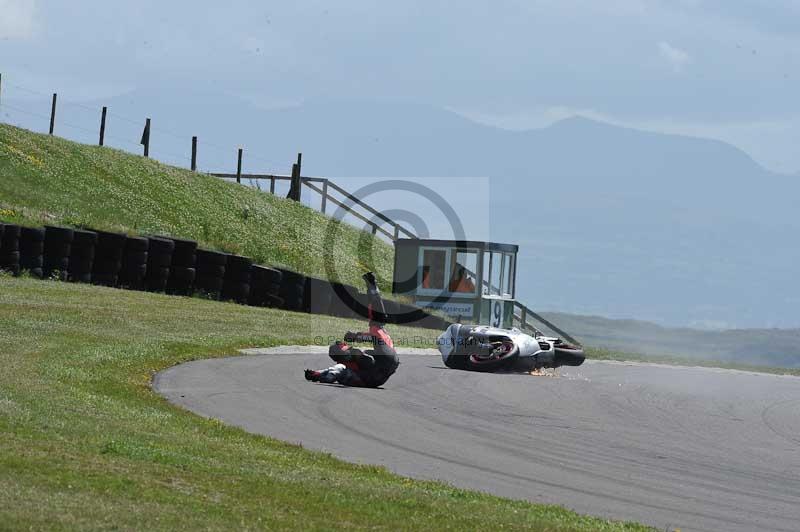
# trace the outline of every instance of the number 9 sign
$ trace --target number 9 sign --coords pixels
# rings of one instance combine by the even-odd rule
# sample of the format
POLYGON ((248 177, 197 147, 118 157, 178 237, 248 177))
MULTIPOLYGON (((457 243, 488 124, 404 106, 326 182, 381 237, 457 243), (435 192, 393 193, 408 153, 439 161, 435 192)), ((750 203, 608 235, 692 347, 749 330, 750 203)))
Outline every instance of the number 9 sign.
POLYGON ((501 328, 503 323, 503 300, 493 300, 491 304, 491 326, 494 327, 501 328))

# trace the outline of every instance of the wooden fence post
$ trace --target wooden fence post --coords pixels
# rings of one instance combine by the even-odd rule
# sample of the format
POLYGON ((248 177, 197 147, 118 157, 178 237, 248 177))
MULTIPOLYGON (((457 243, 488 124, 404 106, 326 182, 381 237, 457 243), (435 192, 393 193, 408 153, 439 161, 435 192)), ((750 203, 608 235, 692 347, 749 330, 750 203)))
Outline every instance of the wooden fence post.
POLYGON ((104 139, 106 124, 107 111, 107 107, 103 105, 101 113, 101 120, 99 136, 99 146, 104 146, 104 139))
POLYGON ((297 164, 293 162, 290 178, 290 187, 287 196, 288 199, 296 200, 296 176, 298 175, 297 168, 297 164))
POLYGON ((237 167, 237 174, 236 179, 237 183, 241 183, 241 178, 242 160, 243 148, 239 148, 238 150, 237 167))
POLYGON ((191 163, 191 169, 192 171, 196 171, 197 148, 197 136, 193 136, 192 139, 191 163))
POLYGON ((54 130, 55 118, 57 98, 57 94, 53 93, 52 99, 51 114, 50 119, 49 134, 53 136, 54 130))
POLYGON ((149 157, 150 134, 151 124, 151 118, 146 118, 145 128, 143 132, 142 138, 140 142, 144 147, 144 154, 143 152, 144 157, 149 157))
POLYGON ((275 180, 274 176, 272 177, 270 177, 270 193, 273 194, 275 193, 275 180))
POLYGON ((296 197, 294 198, 296 202, 301 202, 302 182, 302 177, 301 179, 302 171, 302 153, 297 153, 296 172, 296 176, 293 178, 296 184, 295 193, 296 197))
POLYGON ((394 228, 394 235, 393 240, 395 240, 395 241, 399 239, 399 231, 400 227, 399 224, 395 223, 394 228))

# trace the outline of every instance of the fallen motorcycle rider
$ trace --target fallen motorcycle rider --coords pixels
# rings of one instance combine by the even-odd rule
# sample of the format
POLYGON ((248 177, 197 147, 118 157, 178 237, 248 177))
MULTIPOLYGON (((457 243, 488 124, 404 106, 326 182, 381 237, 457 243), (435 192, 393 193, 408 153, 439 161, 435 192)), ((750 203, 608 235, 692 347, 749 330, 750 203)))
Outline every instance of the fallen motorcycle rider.
POLYGON ((338 341, 329 347, 329 355, 337 364, 326 369, 318 370, 305 369, 305 380, 324 383, 336 383, 347 386, 376 388, 384 384, 399 366, 399 360, 390 337, 384 328, 384 323, 379 319, 385 319, 386 312, 373 272, 362 275, 367 285, 369 328, 368 332, 347 332, 344 336, 344 342, 338 341), (348 345, 356 342, 371 342, 374 348, 364 351, 348 345))
POLYGON ((547 337, 540 332, 533 336, 526 334, 515 328, 506 329, 477 325, 452 324, 437 340, 438 347, 445 365, 449 368, 476 371, 536 371, 547 368, 557 368, 563 366, 580 366, 585 359, 582 347, 564 342, 560 338, 547 337))

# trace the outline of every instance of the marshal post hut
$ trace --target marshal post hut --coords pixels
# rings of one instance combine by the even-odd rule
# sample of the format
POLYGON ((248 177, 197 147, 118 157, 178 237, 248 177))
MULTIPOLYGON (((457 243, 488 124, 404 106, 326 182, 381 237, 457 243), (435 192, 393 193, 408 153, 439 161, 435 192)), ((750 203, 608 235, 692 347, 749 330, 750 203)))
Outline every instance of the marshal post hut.
POLYGON ((393 292, 411 297, 417 306, 439 309, 456 321, 507 328, 512 326, 516 281, 517 245, 475 241, 423 239, 396 239, 395 244, 395 256, 393 292))

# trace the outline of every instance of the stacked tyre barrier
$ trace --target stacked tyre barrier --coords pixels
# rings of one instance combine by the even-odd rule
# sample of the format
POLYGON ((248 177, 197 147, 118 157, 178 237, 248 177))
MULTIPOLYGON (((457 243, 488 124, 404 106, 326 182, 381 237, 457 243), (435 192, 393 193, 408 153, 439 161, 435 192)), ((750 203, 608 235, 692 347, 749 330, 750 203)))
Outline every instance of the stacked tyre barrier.
POLYGON ((95 253, 95 249, 98 238, 97 232, 75 229, 73 232, 73 237, 70 249, 67 272, 67 280, 74 282, 89 283, 91 282, 95 253))
POLYGON ((147 264, 145 280, 145 290, 153 292, 165 292, 169 278, 173 252, 175 248, 175 242, 166 238, 156 237, 148 237, 148 249, 147 264))
POLYGON ((308 276, 306 280, 304 288, 304 295, 303 310, 313 314, 329 314, 331 310, 333 299, 336 296, 333 291, 333 286, 328 281, 308 276))
MULTIPOLYGON (((35 228, 0 223, 0 268, 15 275, 27 272, 33 277, 65 280, 114 287, 186 295, 197 293, 217 299, 255 306, 349 318, 367 318, 367 296, 353 286, 308 276, 289 270, 257 265, 250 258, 214 251, 199 249, 194 241, 157 236, 133 237, 120 233, 76 229, 54 226, 35 228)), ((385 299, 386 314, 374 314, 374 319, 391 324, 408 324, 442 330, 450 323, 417 307, 385 299)))
POLYGON ((304 275, 289 270, 281 269, 282 279, 279 293, 279 297, 283 300, 283 308, 287 310, 296 311, 304 311, 304 298, 306 279, 304 275))
POLYGON ((236 255, 229 255, 227 261, 221 297, 222 300, 233 301, 242 304, 247 304, 250 292, 252 259, 236 255))
POLYGON ((20 268, 19 238, 21 229, 20 226, 11 224, 2 224, 3 231, 0 237, 0 269, 11 273, 19 276, 20 268))
POLYGON ((220 252, 198 249, 196 253, 195 272, 195 289, 202 294, 215 298, 220 298, 225 278, 225 276, 228 254, 220 252))
POLYGON ((126 237, 119 275, 118 283, 120 287, 135 290, 143 290, 148 267, 149 247, 149 239, 142 237, 126 237))
POLYGON ((193 292, 196 274, 195 264, 196 260, 197 243, 195 241, 179 239, 172 239, 175 245, 172 258, 166 292, 173 295, 191 295, 193 292))
POLYGON ((63 281, 67 280, 69 260, 72 242, 74 238, 74 230, 69 228, 54 226, 45 226, 45 233, 43 259, 43 276, 47 278, 56 278, 63 281))
POLYGON ((254 265, 251 268, 250 292, 248 298, 248 304, 254 306, 269 307, 278 308, 282 307, 284 302, 280 295, 282 276, 281 271, 264 266, 254 265))
POLYGON ((116 287, 118 284, 127 238, 126 234, 113 232, 98 231, 93 265, 91 282, 97 285, 111 287, 116 287))
POLYGON ((357 312, 357 304, 363 302, 359 300, 359 293, 357 289, 351 286, 337 282, 330 283, 332 292, 331 304, 327 313, 333 316, 345 318, 354 318, 361 317, 357 312))
POLYGON ((43 278, 43 259, 45 230, 42 228, 22 227, 20 231, 19 242, 19 251, 20 255, 19 262, 20 270, 26 271, 32 276, 40 279, 43 278))

